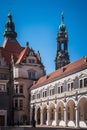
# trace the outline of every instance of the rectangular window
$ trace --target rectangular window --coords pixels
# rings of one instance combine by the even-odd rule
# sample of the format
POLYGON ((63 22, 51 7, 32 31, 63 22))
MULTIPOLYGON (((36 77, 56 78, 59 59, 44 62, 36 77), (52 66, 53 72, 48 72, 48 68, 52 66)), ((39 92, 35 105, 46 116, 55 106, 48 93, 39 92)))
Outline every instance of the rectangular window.
POLYGON ((58 93, 60 93, 60 87, 58 87, 58 93))
POLYGON ((20 93, 23 93, 23 86, 21 84, 20 89, 20 93))
POLYGON ((7 79, 6 76, 7 78, 6 74, 2 73, 0 73, 0 79, 4 80, 7 79))
POLYGON ((16 98, 14 104, 15 109, 18 109, 18 100, 16 98))
POLYGON ((85 78, 84 81, 84 87, 87 87, 87 78, 85 78))
POLYGON ((52 89, 50 89, 50 96, 53 95, 54 95, 54 88, 52 89))
POLYGON ((16 87, 15 92, 18 93, 18 85, 14 86, 16 87))
POLYGON ((0 92, 6 92, 6 85, 4 84, 0 84, 0 92))
POLYGON ((32 100, 36 99, 35 98, 35 95, 32 95, 32 100))
POLYGON ((35 63, 35 60, 33 59, 29 59, 29 63, 35 63))
POLYGON ((37 94, 37 99, 41 98, 40 97, 40 93, 37 94))
POLYGON ((54 87, 52 90, 52 95, 54 95, 54 87))
POLYGON ((63 91, 63 86, 61 86, 61 94, 63 91))
POLYGON ((28 72, 28 77, 32 79, 35 79, 35 72, 28 72))
POLYGON ((79 81, 80 84, 80 88, 82 88, 82 80, 79 81))
POLYGON ((47 91, 45 91, 45 98, 47 95, 47 91))
POLYGON ((71 83, 71 90, 73 90, 73 83, 71 83))
POLYGON ((68 91, 72 90, 71 89, 70 84, 68 84, 68 91))
POLYGON ((47 95, 47 91, 44 91, 43 93, 43 97, 46 97, 47 95))
POLYGON ((72 83, 69 83, 68 86, 68 91, 72 91, 74 87, 73 85, 73 81, 72 83))
POLYGON ((22 110, 23 110, 23 100, 21 98, 19 101, 19 109, 22 110))

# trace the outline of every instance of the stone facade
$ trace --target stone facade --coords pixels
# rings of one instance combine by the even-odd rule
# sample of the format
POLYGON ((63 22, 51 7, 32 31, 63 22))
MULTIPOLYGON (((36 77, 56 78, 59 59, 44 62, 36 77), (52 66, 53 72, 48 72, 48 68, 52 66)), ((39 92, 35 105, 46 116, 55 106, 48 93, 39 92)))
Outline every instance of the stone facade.
POLYGON ((4 35, 5 39, 4 42, 0 48, 0 123, 1 121, 0 125, 5 125, 22 124, 29 124, 30 112, 30 108, 29 110, 30 104, 30 88, 34 81, 35 83, 39 78, 45 74, 44 67, 44 66, 42 63, 39 51, 36 54, 35 51, 31 48, 29 47, 28 42, 27 42, 25 47, 22 47, 18 42, 16 38, 17 37, 17 33, 15 31, 15 26, 12 20, 12 15, 10 14, 8 14, 8 19, 6 23, 4 35), (3 111, 3 115, 2 113, 3 111))
POLYGON ((82 59, 81 59, 64 67, 66 71, 62 71, 62 69, 60 69, 51 74, 48 75, 48 79, 45 75, 42 80, 40 78, 39 81, 31 87, 31 112, 32 114, 32 107, 35 106, 35 115, 36 123, 39 125, 46 125, 57 126, 61 126, 66 127, 64 126, 73 127, 85 127, 87 128, 87 87, 87 62, 84 63, 84 60, 86 58, 84 58, 82 59), (84 67, 83 68, 83 63, 84 65, 84 67), (61 75, 60 73, 61 70, 61 75), (70 71, 69 69, 70 67, 70 71))
POLYGON ((64 23, 64 14, 62 14, 62 21, 59 27, 59 31, 57 37, 57 50, 55 62, 55 67, 56 71, 45 76, 40 78, 31 88, 31 120, 32 118, 32 110, 34 106, 35 108, 35 115, 36 123, 39 125, 43 125, 60 126, 67 127, 65 126, 72 127, 85 127, 87 128, 87 85, 87 57, 85 57, 76 61, 72 63, 70 63, 68 51, 68 35, 66 31, 66 27, 64 23))

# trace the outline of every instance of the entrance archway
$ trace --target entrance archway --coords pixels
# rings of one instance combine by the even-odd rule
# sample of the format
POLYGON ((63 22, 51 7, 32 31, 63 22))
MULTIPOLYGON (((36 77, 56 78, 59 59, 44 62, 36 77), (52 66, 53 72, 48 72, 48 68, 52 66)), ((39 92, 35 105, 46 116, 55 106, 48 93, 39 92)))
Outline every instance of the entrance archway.
POLYGON ((64 104, 61 100, 60 102, 58 102, 57 106, 56 110, 57 108, 57 124, 60 126, 64 126, 65 125, 64 120, 64 104))
POLYGON ((37 110, 37 124, 40 125, 40 106, 37 110))
POLYGON ((79 115, 79 120, 82 121, 87 122, 87 98, 83 97, 84 98, 81 98, 78 105, 79 115))
POLYGON ((70 100, 69 100, 66 107, 67 117, 67 125, 70 126, 75 126, 75 103, 72 99, 70 100))
POLYGON ((52 125, 52 123, 55 119, 55 107, 53 103, 52 102, 49 106, 49 115, 50 125, 52 125))
POLYGON ((43 109, 43 124, 46 124, 47 118, 47 110, 46 105, 43 109))

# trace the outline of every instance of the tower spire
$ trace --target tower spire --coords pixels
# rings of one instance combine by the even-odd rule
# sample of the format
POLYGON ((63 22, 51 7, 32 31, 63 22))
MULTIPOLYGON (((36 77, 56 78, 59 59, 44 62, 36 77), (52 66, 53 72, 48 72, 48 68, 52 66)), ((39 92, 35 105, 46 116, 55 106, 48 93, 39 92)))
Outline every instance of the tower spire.
POLYGON ((69 63, 70 63, 68 51, 68 35, 66 31, 66 27, 64 23, 64 14, 62 11, 62 15, 60 16, 62 16, 62 20, 60 25, 59 26, 59 31, 57 35, 57 51, 55 61, 55 69, 61 68, 62 67, 68 64, 69 63))
POLYGON ((61 15, 62 17, 62 23, 64 23, 64 13, 63 11, 61 15))
POLYGON ((13 22, 12 21, 12 16, 10 12, 8 15, 8 19, 6 23, 5 28, 4 37, 7 38, 16 39, 17 35, 17 33, 15 31, 15 26, 13 22))

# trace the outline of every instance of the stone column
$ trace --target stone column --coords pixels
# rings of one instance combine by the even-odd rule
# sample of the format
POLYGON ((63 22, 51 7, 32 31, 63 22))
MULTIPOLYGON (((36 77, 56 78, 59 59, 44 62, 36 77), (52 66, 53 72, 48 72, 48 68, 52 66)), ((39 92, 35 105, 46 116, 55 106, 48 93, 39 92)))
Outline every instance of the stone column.
POLYGON ((47 123, 48 121, 47 125, 50 125, 50 116, 48 108, 47 111, 47 123))
POLYGON ((30 125, 32 122, 32 107, 30 107, 30 125))
POLYGON ((37 111, 35 107, 35 119, 37 125, 37 111))
POLYGON ((79 122, 78 113, 78 109, 76 105, 75 108, 75 116, 76 120, 75 124, 76 122, 76 127, 79 127, 79 122))
POLYGON ((41 108, 40 113, 40 125, 43 125, 43 110, 41 108))
POLYGON ((64 116, 65 126, 67 126, 67 114, 65 106, 64 108, 64 116))
POLYGON ((58 123, 58 115, 57 117, 58 113, 57 115, 57 111, 58 110, 54 109, 55 113, 55 124, 57 127, 58 123))

